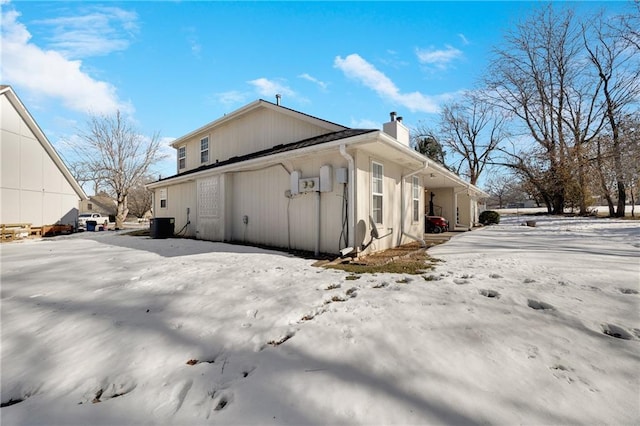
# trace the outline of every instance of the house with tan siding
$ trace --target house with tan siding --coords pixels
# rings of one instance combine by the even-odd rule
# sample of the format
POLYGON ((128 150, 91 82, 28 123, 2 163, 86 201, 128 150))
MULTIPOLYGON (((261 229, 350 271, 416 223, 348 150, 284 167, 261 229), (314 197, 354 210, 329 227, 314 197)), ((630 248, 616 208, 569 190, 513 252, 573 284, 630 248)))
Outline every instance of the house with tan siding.
POLYGON ((0 181, 0 223, 5 224, 29 223, 34 227, 41 227, 45 225, 76 225, 79 202, 87 199, 86 195, 45 135, 27 109, 10 86, 1 85, 0 90, 0 160, 1 164, 0 181))
POLYGON ((177 154, 177 174, 147 185, 154 194, 153 210, 155 218, 174 218, 176 234, 205 240, 236 242, 323 253, 365 253, 387 249, 415 241, 422 241, 425 228, 425 214, 434 209, 454 226, 469 229, 477 223, 479 201, 488 195, 409 146, 409 130, 393 112, 383 129, 353 129, 263 100, 257 100, 193 131, 171 143, 177 154))

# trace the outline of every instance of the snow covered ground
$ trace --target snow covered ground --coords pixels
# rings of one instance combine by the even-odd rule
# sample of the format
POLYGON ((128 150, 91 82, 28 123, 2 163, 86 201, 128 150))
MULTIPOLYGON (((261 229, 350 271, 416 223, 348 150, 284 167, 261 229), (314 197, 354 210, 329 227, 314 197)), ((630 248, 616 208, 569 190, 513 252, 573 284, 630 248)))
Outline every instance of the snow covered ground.
POLYGON ((343 272, 312 267, 312 261, 262 249, 191 240, 158 240, 107 233, 92 233, 4 244, 1 248, 1 425, 252 424, 640 424, 640 222, 600 219, 536 217, 537 227, 524 227, 516 217, 503 219, 502 224, 459 235, 428 253, 442 260, 434 270, 418 276, 379 274, 352 279, 343 272))

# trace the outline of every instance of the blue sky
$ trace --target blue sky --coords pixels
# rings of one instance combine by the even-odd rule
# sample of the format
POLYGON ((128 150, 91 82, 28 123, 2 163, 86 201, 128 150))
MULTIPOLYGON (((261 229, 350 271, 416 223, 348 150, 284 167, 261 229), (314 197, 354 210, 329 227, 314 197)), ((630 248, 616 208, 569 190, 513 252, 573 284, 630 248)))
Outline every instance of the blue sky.
MULTIPOLYGON (((379 128, 395 110, 409 127, 437 121, 439 105, 476 86, 490 56, 491 49, 500 43, 504 34, 543 2, 184 2, 31 2, 2 0, 1 84, 11 84, 52 143, 68 162, 72 155, 64 141, 74 139, 91 112, 111 114, 119 108, 146 136, 158 131, 164 144, 259 98, 275 102, 275 93, 282 93, 282 105, 350 127, 379 128)), ((583 11, 605 8, 614 11, 626 8, 625 2, 562 2, 583 11)), ((170 157, 156 166, 154 174, 175 175, 175 152, 167 147, 170 157)))

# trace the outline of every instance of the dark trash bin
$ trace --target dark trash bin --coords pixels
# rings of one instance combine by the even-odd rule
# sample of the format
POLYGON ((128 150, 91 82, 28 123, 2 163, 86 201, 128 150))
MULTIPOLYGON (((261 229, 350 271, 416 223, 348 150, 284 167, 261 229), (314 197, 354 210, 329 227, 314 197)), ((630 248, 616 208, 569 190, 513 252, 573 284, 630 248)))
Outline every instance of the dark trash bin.
POLYGON ((86 230, 89 231, 95 231, 96 229, 97 221, 96 221, 90 220, 92 221, 86 221, 86 230))
POLYGON ((159 217, 150 219, 150 236, 155 239, 172 237, 174 233, 175 229, 175 218, 171 217, 159 217))

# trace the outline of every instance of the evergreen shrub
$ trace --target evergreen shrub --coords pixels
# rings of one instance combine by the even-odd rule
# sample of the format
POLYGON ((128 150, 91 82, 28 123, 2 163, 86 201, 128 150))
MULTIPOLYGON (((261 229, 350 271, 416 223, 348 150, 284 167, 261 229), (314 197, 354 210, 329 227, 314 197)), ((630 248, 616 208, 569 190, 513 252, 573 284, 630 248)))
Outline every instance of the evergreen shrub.
POLYGON ((484 225, 499 224, 500 220, 500 215, 499 213, 495 211, 488 210, 482 212, 479 217, 479 221, 484 225))

